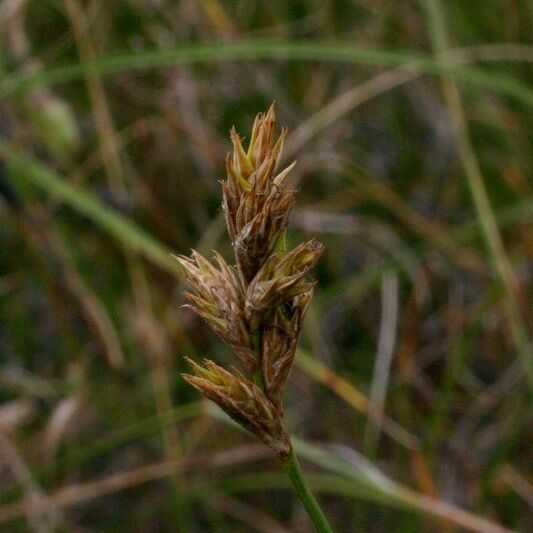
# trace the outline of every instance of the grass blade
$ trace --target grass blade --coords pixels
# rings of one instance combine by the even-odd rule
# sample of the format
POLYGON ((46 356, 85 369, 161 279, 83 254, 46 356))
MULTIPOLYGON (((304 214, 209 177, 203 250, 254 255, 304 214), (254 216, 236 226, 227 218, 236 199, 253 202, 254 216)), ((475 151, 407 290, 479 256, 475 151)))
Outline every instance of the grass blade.
POLYGON ((22 94, 37 86, 48 86, 80 79, 88 72, 104 75, 127 71, 143 70, 174 65, 226 61, 288 60, 306 61, 317 61, 358 64, 385 67, 409 66, 427 74, 439 74, 452 72, 455 78, 470 85, 487 88, 516 99, 528 106, 533 106, 533 93, 528 86, 511 77, 461 65, 461 61, 451 59, 439 61, 431 57, 410 51, 397 51, 375 48, 358 47, 351 43, 310 41, 276 42, 260 40, 234 43, 186 44, 174 49, 157 50, 141 53, 130 52, 122 54, 106 56, 85 64, 75 63, 54 68, 44 69, 36 73, 15 73, 0 82, 0 96, 22 94))

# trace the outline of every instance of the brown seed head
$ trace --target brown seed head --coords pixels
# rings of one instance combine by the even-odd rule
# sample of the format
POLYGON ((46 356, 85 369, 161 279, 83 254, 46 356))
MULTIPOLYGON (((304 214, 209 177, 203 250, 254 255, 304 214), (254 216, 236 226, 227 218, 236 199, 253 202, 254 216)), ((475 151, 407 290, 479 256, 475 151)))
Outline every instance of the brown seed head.
POLYGON ((276 175, 275 171, 282 152, 286 130, 282 130, 279 140, 274 144, 275 111, 273 105, 266 115, 259 114, 255 121, 248 149, 245 153, 240 137, 233 128, 231 134, 234 154, 226 159, 227 180, 222 183, 223 199, 223 207, 228 230, 232 243, 243 284, 247 286, 274 245, 281 232, 286 228, 290 211, 294 200, 295 190, 284 185, 284 181, 294 167, 295 162, 276 175))
POLYGON ((263 442, 272 448, 281 458, 290 452, 290 441, 282 425, 282 420, 280 414, 261 389, 241 374, 237 369, 233 368, 231 373, 206 358, 201 366, 186 358, 195 374, 182 374, 183 378, 190 384, 220 406, 230 417, 260 438, 263 442))
POLYGON ((265 391, 268 397, 278 410, 282 411, 282 399, 300 336, 303 319, 313 294, 314 286, 312 286, 282 306, 278 306, 266 319, 263 324, 261 337, 262 373, 265 386, 265 391))
POLYGON ((190 259, 182 256, 177 258, 183 267, 186 279, 194 286, 196 292, 187 294, 188 306, 204 319, 219 336, 231 347, 244 363, 249 376, 261 375, 256 384, 234 367, 229 372, 207 359, 200 365, 188 360, 194 373, 183 375, 188 382, 221 407, 229 416, 254 433, 281 457, 290 452, 290 441, 282 426, 282 398, 300 335, 303 318, 313 294, 315 284, 305 279, 308 272, 316 263, 323 251, 323 245, 313 239, 286 253, 284 245, 285 232, 296 191, 286 186, 285 181, 295 162, 278 173, 276 169, 282 153, 286 130, 282 130, 279 140, 274 140, 275 113, 273 105, 266 114, 259 114, 255 119, 248 148, 244 149, 241 139, 234 128, 230 131, 234 151, 226 159, 227 179, 222 183, 223 207, 228 231, 235 254, 238 274, 215 252, 217 267, 195 251, 190 259))
POLYGON ((315 239, 306 242, 302 243, 290 252, 285 254, 279 252, 271 254, 266 260, 248 287, 246 295, 245 312, 252 331, 257 328, 257 323, 266 310, 274 308, 291 298, 309 290, 313 285, 303 280, 304 276, 316 263, 323 252, 324 246, 315 239))
POLYGON ((175 258, 183 266, 185 279, 196 289, 196 294, 185 293, 189 304, 185 306, 192 310, 206 321, 214 331, 230 346, 249 369, 253 370, 258 364, 257 356, 252 349, 252 343, 244 313, 243 293, 234 271, 217 252, 213 252, 219 267, 218 269, 198 252, 192 251, 192 258, 181 256, 175 258))

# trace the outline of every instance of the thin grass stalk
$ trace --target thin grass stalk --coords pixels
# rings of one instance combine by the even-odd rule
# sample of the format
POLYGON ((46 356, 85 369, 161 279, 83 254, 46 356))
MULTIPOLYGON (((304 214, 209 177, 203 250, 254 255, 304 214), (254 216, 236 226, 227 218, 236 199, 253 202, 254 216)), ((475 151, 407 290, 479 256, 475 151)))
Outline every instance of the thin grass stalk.
POLYGON ((299 497, 315 527, 317 532, 324 533, 333 532, 318 503, 305 480, 303 473, 296 455, 293 448, 289 454, 282 462, 283 467, 292 484, 294 490, 299 497))
MULTIPOLYGON (((15 73, 0 80, 0 96, 19 95, 36 86, 45 86, 72 81, 83 77, 88 70, 103 75, 127 71, 142 70, 173 65, 228 61, 255 61, 269 59, 336 62, 388 67, 404 66, 416 69, 426 74, 439 74, 452 71, 455 77, 464 83, 493 90, 509 96, 529 106, 533 106, 533 93, 528 86, 511 77, 487 72, 477 68, 462 66, 465 61, 448 54, 446 61, 438 61, 425 55, 408 51, 397 51, 375 48, 359 48, 350 43, 316 41, 312 42, 307 41, 277 42, 257 40, 235 43, 190 44, 174 49, 157 50, 141 53, 137 52, 108 56, 83 64, 76 63, 43 70, 37 73, 15 73)), ((520 60, 531 62, 531 54, 522 54, 520 60)))
MULTIPOLYGON (((513 269, 505 249, 482 175, 480 165, 472 144, 461 94, 449 68, 441 76, 442 91, 447 105, 451 123, 456 140, 457 149, 461 160, 483 235, 493 263, 495 272, 504 290, 504 301, 510 332, 523 365, 524 371, 531 387, 533 388, 533 361, 531 357, 531 346, 528 339, 527 330, 521 316, 517 293, 518 286, 513 269)), ((449 43, 443 6, 439 0, 423 0, 422 4, 426 12, 429 25, 432 44, 437 59, 446 62, 449 43)))

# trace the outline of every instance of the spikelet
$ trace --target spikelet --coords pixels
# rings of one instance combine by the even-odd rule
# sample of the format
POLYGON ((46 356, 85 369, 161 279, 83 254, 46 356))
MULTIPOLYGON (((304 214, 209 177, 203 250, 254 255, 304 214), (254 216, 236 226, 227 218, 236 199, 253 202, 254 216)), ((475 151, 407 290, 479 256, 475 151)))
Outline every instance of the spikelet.
POLYGON ((197 252, 193 250, 191 259, 181 255, 176 258, 183 268, 185 278, 196 290, 196 294, 186 293, 186 297, 189 303, 185 306, 192 310, 208 323, 215 333, 234 350, 235 354, 241 359, 249 371, 253 372, 258 363, 258 356, 254 352, 248 326, 244 314, 244 303, 242 290, 232 268, 230 268, 221 256, 215 251, 214 255, 219 267, 218 269, 197 252))
POLYGON ((301 280, 316 263, 323 252, 323 245, 314 239, 305 243, 300 245, 287 254, 273 253, 266 259, 248 287, 246 297, 245 310, 247 319, 254 331, 259 327, 258 323, 266 310, 274 308, 292 298, 310 289, 312 285, 301 280))
POLYGON ((222 183, 223 199, 223 208, 229 235, 233 246, 242 283, 246 287, 251 281, 278 238, 287 225, 296 191, 284 185, 284 181, 294 167, 295 161, 278 174, 275 173, 282 151, 287 130, 283 130, 278 140, 274 143, 275 112, 273 105, 266 115, 259 114, 255 120, 248 149, 245 153, 240 137, 233 128, 231 132, 233 147, 233 155, 228 155, 226 162, 227 180, 222 183))
POLYGON ((266 394, 279 412, 283 410, 282 403, 283 395, 293 361, 300 336, 303 319, 314 290, 313 285, 299 295, 289 301, 287 305, 277 307, 264 321, 261 338, 262 371, 266 394))
POLYGON ((241 139, 233 127, 230 133, 234 151, 226 158, 227 179, 222 182, 223 210, 236 261, 236 268, 231 267, 215 252, 216 266, 194 250, 191 257, 176 257, 183 268, 185 279, 194 287, 194 292, 186 294, 187 306, 204 319, 245 365, 247 376, 234 367, 227 371, 208 359, 200 366, 189 359, 193 374, 184 374, 184 379, 221 407, 228 415, 257 436, 283 459, 291 450, 290 440, 283 427, 283 395, 294 358, 304 316, 311 300, 315 284, 305 277, 323 253, 323 245, 313 239, 287 252, 282 245, 296 191, 284 184, 295 163, 278 172, 277 168, 282 152, 286 130, 282 130, 280 137, 274 141, 275 112, 273 104, 268 112, 256 116, 248 148, 244 149, 241 139))
POLYGON ((212 361, 205 359, 202 366, 186 358, 194 373, 193 375, 183 374, 184 379, 191 385, 217 404, 234 420, 253 433, 276 452, 281 458, 290 452, 290 441, 282 425, 282 420, 276 408, 261 389, 245 377, 235 368, 230 372, 217 365, 212 361))

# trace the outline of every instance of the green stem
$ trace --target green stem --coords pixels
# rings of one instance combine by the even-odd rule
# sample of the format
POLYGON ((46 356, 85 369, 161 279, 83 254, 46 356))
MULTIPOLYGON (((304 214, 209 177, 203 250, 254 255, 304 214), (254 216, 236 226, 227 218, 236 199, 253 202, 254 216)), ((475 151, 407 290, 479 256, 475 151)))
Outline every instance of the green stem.
POLYGON ((294 490, 298 495, 314 525, 318 533, 332 533, 332 530, 325 517, 318 503, 309 488, 305 480, 299 463, 295 454, 294 449, 291 448, 289 455, 282 460, 283 467, 292 483, 294 490))
MULTIPOLYGON (((332 530, 327 521, 318 503, 307 485, 293 448, 291 447, 289 454, 281 459, 282 465, 290 480, 295 491, 298 495, 314 525, 318 533, 332 533, 332 530)), ((255 384, 263 390, 265 390, 263 374, 261 368, 261 327, 251 333, 252 345, 253 349, 258 355, 260 363, 258 367, 253 373, 253 380, 255 384)))

